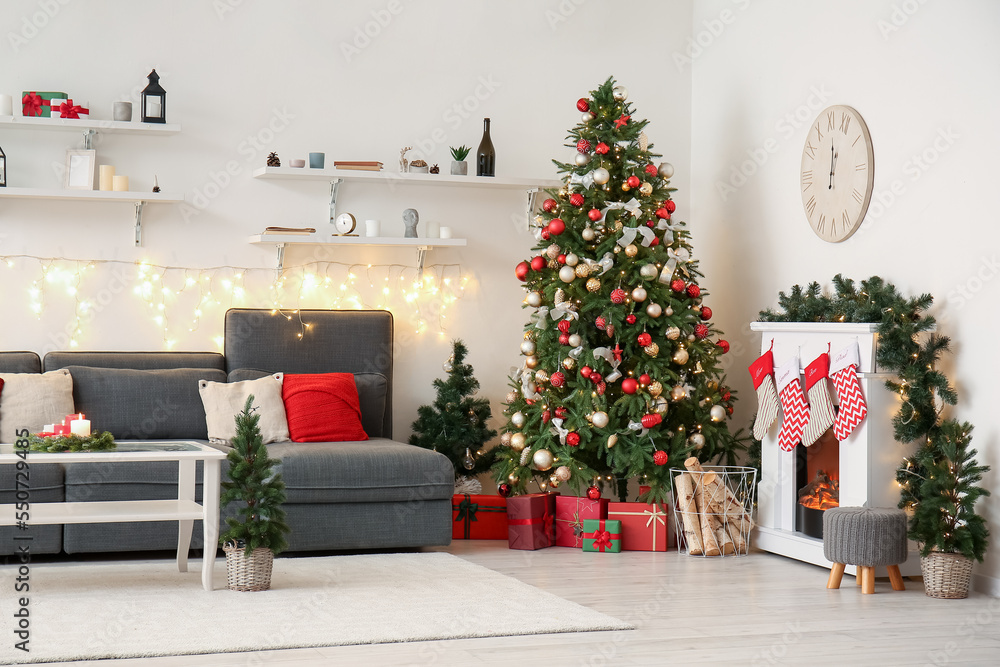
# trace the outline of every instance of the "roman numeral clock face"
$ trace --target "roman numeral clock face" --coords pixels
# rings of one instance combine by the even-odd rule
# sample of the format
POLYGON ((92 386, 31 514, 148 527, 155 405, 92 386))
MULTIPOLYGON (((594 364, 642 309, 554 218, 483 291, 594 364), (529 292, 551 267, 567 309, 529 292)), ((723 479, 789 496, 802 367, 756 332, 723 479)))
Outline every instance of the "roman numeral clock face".
POLYGON ((846 240, 858 229, 863 221, 869 205, 874 183, 874 162, 872 142, 865 122, 853 108, 836 104, 822 111, 810 127, 803 150, 800 175, 800 186, 805 213, 811 227, 820 238, 834 243, 846 240))

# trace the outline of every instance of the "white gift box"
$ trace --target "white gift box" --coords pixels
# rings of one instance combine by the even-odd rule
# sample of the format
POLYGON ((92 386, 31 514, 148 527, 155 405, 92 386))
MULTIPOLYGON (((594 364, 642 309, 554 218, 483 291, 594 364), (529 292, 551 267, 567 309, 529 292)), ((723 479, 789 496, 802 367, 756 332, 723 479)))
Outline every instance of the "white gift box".
POLYGON ((51 99, 51 118, 63 118, 68 116, 63 116, 60 107, 65 103, 77 108, 77 119, 89 119, 89 103, 85 101, 80 102, 73 99, 57 98, 51 99))

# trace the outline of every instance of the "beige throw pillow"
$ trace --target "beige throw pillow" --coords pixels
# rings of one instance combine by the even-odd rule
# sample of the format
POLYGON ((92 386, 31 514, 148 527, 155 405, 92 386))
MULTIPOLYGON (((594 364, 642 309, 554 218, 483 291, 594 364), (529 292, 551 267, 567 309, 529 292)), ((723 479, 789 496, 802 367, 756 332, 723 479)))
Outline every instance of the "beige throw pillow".
POLYGON ((254 394, 254 405, 261 417, 259 425, 264 443, 288 441, 289 435, 285 410, 282 395, 283 373, 277 373, 257 380, 228 383, 214 382, 203 380, 199 381, 199 390, 206 414, 209 441, 215 443, 228 443, 236 436, 235 416, 242 411, 249 394, 254 394))
POLYGON ((61 423, 66 416, 74 413, 73 384, 69 370, 61 369, 42 374, 34 373, 0 373, 0 377, 4 382, 3 390, 0 394, 0 442, 8 444, 15 443, 17 430, 26 429, 33 433, 40 432, 46 424, 61 423))

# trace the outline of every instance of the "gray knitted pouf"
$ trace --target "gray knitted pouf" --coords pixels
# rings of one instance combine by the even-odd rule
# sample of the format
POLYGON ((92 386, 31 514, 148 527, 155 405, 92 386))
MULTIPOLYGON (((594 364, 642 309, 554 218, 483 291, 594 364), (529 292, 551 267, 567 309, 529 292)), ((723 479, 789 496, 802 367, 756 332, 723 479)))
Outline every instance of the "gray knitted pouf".
POLYGON ((858 566, 860 585, 862 576, 866 577, 863 593, 874 593, 874 566, 888 566, 894 590, 903 590, 903 583, 897 566, 908 558, 907 530, 907 516, 902 510, 890 508, 841 507, 827 510, 823 517, 824 556, 834 564, 827 588, 838 588, 845 564, 858 566))

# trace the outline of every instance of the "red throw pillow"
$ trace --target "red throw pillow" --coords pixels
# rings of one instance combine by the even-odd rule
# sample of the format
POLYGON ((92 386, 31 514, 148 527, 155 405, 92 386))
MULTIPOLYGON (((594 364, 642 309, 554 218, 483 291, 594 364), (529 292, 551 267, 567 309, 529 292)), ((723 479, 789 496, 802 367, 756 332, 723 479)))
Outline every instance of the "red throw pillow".
POLYGON ((349 373, 329 373, 325 374, 285 374, 282 388, 282 396, 287 417, 290 439, 295 442, 334 442, 367 440, 368 436, 362 428, 359 397, 353 374, 349 373))

